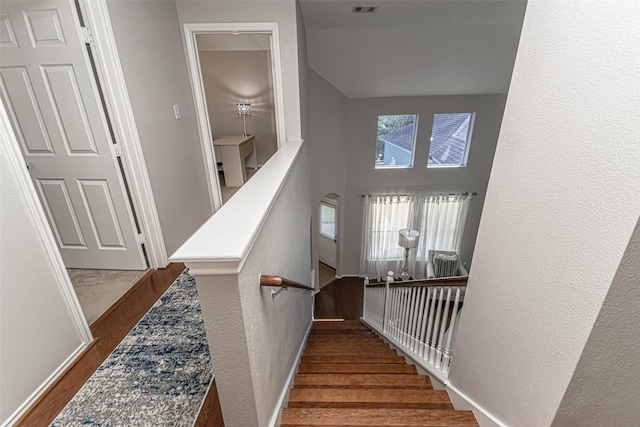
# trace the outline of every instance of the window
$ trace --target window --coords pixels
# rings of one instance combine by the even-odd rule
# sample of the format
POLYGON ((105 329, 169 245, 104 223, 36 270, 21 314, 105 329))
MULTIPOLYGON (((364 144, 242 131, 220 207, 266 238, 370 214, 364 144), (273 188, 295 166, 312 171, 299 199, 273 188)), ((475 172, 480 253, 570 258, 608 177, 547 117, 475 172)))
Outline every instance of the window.
POLYGON ((405 228, 416 228, 420 233, 417 249, 411 251, 410 256, 415 260, 412 275, 417 278, 425 278, 429 250, 447 250, 459 252, 461 247, 468 209, 471 198, 466 194, 446 194, 442 195, 370 196, 365 198, 363 217, 364 228, 360 268, 360 275, 376 278, 386 277, 388 271, 401 272, 404 250, 398 243, 399 230, 405 228))
POLYGON ((407 115, 384 115, 378 116, 375 165, 375 169, 384 168, 402 168, 413 167, 413 162, 415 142, 415 138, 417 126, 417 115, 405 114, 407 115))
POLYGON ((453 114, 435 114, 430 142, 429 153, 427 167, 466 167, 469 147, 475 115, 475 113, 455 113, 453 114))
POLYGON ((336 239, 336 218, 335 220, 336 212, 336 206, 332 203, 328 203, 323 200, 320 205, 320 234, 325 237, 332 240, 336 239))

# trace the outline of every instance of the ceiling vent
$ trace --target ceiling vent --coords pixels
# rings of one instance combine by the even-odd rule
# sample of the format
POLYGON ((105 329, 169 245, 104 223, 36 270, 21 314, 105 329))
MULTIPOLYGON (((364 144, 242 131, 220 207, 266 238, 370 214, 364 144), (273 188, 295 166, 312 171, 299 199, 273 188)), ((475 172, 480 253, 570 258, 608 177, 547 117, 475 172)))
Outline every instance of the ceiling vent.
POLYGON ((374 6, 356 6, 352 8, 352 13, 372 13, 376 11, 378 7, 374 6))

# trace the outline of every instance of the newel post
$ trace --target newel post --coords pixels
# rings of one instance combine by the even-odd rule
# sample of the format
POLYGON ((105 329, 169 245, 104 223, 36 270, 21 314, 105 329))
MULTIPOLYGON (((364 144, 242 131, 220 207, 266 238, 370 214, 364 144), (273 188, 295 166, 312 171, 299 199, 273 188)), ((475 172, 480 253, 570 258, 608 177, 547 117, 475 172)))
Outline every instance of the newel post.
POLYGON ((383 332, 387 334, 389 312, 390 296, 389 298, 390 285, 394 280, 393 271, 389 271, 387 275, 385 286, 384 300, 383 323, 383 332))
POLYGON ((363 291, 363 306, 362 315, 365 320, 367 319, 367 287, 369 284, 369 278, 365 276, 363 286, 364 286, 363 291))

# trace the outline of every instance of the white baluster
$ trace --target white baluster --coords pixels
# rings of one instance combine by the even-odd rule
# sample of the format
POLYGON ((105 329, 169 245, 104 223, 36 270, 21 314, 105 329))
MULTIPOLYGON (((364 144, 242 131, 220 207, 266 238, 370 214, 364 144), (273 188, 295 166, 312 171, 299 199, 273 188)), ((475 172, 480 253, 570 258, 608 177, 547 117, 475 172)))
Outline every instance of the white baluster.
POLYGON ((414 337, 414 341, 411 350, 415 353, 417 353, 419 348, 420 342, 420 334, 423 317, 424 299, 424 295, 426 291, 426 287, 420 287, 418 293, 418 308, 416 322, 413 333, 414 337))
POLYGON ((411 326, 409 332, 410 339, 408 349, 412 351, 415 345, 415 330, 418 318, 419 297, 420 287, 413 287, 413 300, 412 317, 411 326))
POLYGON ((430 364, 435 364, 435 356, 441 318, 443 293, 444 293, 444 288, 439 288, 438 296, 437 301, 437 308, 435 318, 432 338, 430 342, 429 359, 430 364))
POLYGON ((431 294, 431 299, 427 332, 425 340, 425 351, 423 356, 425 360, 428 360, 430 354, 430 350, 432 346, 432 336, 435 335, 434 331, 434 327, 435 311, 437 300, 437 288, 433 287, 431 294))
POLYGON ((369 284, 369 278, 365 276, 363 284, 363 311, 362 309, 364 319, 369 321, 371 320, 371 316, 369 312, 368 313, 369 298, 373 295, 368 291, 367 287, 369 284))
POLYGON ((448 335, 444 349, 443 354, 443 362, 442 371, 448 374, 450 365, 451 359, 452 344, 455 331, 457 324, 457 317, 461 290, 460 287, 456 287, 456 291, 453 309, 451 319, 448 330, 448 335))
POLYGON ((405 327, 405 335, 403 338, 403 345, 406 349, 410 344, 411 338, 411 331, 413 319, 413 313, 415 301, 415 287, 407 288, 408 307, 407 308, 407 321, 405 327))
POLYGON ((424 307, 422 323, 421 329, 419 337, 420 341, 419 351, 418 352, 418 356, 423 356, 425 348, 426 337, 425 339, 427 322, 427 318, 429 314, 429 308, 430 296, 432 292, 430 287, 426 287, 426 290, 424 298, 424 307))
POLYGON ((383 319, 383 325, 382 330, 385 331, 388 329, 389 315, 390 315, 389 310, 389 299, 388 297, 389 293, 390 285, 394 280, 392 271, 389 271, 386 279, 385 286, 384 302, 383 319))
POLYGON ((442 356, 444 341, 444 335, 447 328, 447 323, 449 310, 451 299, 451 287, 447 287, 446 301, 445 303, 440 331, 437 345, 436 350, 436 362, 435 364, 436 368, 440 368, 442 364, 442 356))

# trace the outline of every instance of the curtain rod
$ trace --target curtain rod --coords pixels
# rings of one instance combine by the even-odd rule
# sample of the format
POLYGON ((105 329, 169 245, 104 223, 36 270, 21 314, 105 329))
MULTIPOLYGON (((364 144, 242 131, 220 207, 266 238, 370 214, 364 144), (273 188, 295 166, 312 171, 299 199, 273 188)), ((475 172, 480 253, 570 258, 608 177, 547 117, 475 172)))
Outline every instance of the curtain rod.
MULTIPOLYGON (((477 196, 477 192, 469 193, 470 192, 466 192, 464 193, 431 193, 426 195, 429 196, 434 196, 445 195, 454 196, 458 195, 467 196, 471 195, 472 196, 477 196)), ((374 196, 388 196, 405 197, 409 197, 415 195, 415 194, 411 195, 405 194, 390 194, 386 195, 380 194, 378 194, 374 196)), ((361 198, 368 197, 374 197, 370 194, 361 194, 361 198)))

